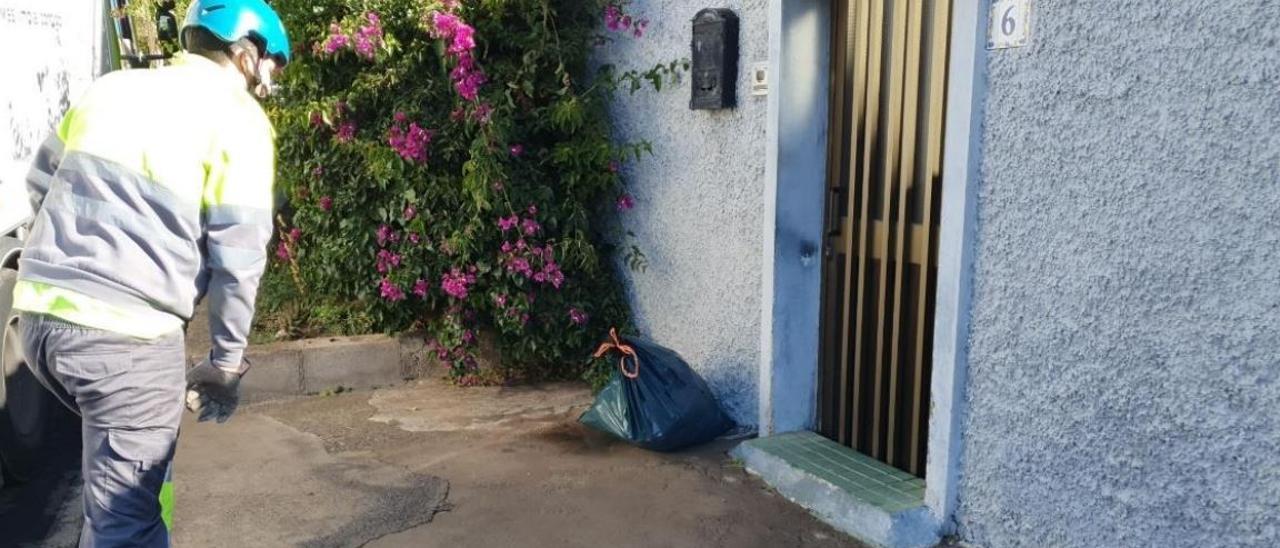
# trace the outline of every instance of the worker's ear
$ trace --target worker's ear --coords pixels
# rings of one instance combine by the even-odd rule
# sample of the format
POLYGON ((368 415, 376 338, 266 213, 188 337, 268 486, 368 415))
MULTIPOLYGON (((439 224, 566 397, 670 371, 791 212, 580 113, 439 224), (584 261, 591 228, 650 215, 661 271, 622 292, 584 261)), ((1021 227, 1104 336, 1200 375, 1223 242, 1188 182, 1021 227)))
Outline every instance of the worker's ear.
POLYGON ((238 43, 231 46, 230 51, 230 62, 245 79, 246 83, 246 89, 253 92, 258 84, 258 79, 257 75, 258 71, 258 57, 253 50, 255 46, 238 43))
POLYGON ((257 58, 252 52, 244 48, 235 48, 233 51, 232 62, 241 74, 245 76, 248 86, 252 87, 256 79, 256 71, 257 58))

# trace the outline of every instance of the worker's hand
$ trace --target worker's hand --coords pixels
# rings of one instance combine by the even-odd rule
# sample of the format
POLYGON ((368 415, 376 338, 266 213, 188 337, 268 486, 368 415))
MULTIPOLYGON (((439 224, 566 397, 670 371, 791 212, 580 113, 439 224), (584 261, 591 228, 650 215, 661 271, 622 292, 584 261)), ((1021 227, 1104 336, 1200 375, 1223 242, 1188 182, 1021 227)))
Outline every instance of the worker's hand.
POLYGON ((198 421, 202 422, 213 419, 218 423, 225 423, 235 411, 239 402, 239 383, 242 376, 249 366, 247 359, 240 373, 229 372, 213 365, 207 357, 202 362, 187 371, 186 407, 198 416, 198 421))

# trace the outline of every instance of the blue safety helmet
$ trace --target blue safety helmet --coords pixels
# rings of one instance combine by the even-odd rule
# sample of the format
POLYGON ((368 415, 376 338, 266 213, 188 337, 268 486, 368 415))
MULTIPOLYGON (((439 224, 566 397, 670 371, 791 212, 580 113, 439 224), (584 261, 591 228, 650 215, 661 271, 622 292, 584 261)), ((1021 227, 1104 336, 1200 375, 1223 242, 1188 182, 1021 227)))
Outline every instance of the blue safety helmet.
POLYGON ((265 55, 275 58, 278 65, 283 66, 289 62, 291 57, 289 41, 286 30, 278 14, 263 0, 195 0, 190 5, 180 32, 180 40, 185 41, 184 30, 190 27, 201 27, 209 31, 223 41, 230 43, 247 37, 253 40, 264 49, 265 55))

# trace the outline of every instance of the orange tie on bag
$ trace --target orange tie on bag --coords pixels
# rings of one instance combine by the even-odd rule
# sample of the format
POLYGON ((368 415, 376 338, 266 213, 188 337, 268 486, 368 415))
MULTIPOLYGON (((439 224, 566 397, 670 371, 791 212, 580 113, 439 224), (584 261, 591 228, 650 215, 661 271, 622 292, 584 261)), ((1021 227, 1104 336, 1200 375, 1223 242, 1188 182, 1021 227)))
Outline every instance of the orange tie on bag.
POLYGON ((639 361, 635 349, 630 345, 625 344, 621 341, 617 332, 616 328, 611 328, 609 334, 611 340, 602 343, 592 357, 599 359, 611 351, 616 350, 622 354, 619 363, 619 367, 623 376, 629 379, 634 379, 638 377, 639 371, 639 361), (629 356, 634 365, 633 370, 628 370, 626 363, 629 356))

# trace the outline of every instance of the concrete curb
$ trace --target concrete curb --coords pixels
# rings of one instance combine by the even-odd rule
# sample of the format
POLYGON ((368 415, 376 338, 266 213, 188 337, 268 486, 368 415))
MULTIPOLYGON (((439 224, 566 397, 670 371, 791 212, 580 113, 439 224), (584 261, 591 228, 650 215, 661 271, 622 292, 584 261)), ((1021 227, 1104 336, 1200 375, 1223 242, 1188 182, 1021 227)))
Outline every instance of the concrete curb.
MULTIPOLYGON (((351 337, 328 337, 250 346, 245 355, 254 365, 241 384, 242 402, 251 403, 318 393, 328 390, 345 389, 367 389, 396 384, 403 381, 437 374, 441 369, 438 363, 427 351, 422 336, 407 335, 392 337, 383 334, 351 337)), ((201 352, 190 356, 193 363, 202 358, 201 352)))

